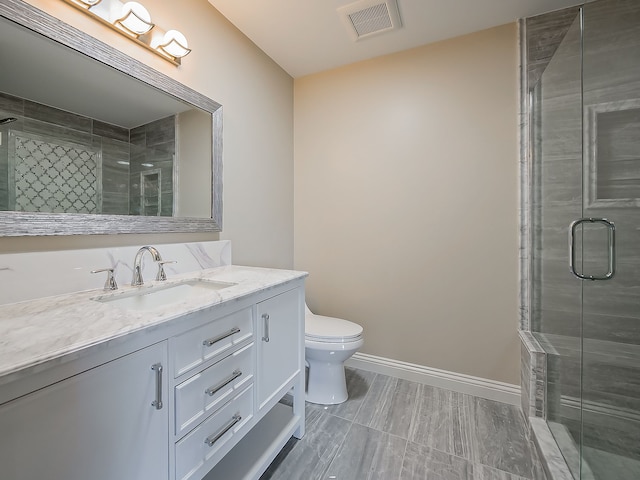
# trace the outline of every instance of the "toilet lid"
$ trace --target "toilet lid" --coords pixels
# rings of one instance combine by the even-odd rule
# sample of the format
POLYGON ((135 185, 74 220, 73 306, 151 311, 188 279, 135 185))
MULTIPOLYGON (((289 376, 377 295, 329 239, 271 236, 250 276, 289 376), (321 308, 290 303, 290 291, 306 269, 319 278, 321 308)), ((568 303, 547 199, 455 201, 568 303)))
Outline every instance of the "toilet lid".
POLYGON ((343 342, 357 339, 362 335, 363 329, 360 325, 346 320, 332 317, 327 317, 308 313, 305 317, 305 337, 315 341, 338 342, 343 342))

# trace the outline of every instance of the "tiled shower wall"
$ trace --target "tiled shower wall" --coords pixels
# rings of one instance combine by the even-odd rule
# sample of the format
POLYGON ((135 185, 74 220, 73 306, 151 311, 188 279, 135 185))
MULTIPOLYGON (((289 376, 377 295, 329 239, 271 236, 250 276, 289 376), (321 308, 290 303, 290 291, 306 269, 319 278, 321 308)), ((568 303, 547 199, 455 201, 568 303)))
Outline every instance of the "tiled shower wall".
POLYGON ((30 212, 80 213, 91 214, 100 213, 102 193, 101 184, 101 158, 100 151, 91 147, 56 140, 50 141, 49 137, 44 137, 13 131, 9 136, 9 204, 19 211, 30 212))
POLYGON ((521 73, 520 110, 520 192, 521 196, 520 207, 520 324, 522 345, 521 365, 522 409, 526 417, 544 417, 545 399, 546 363, 545 352, 531 332, 533 319, 531 313, 538 308, 531 305, 531 280, 539 275, 539 266, 532 260, 534 251, 540 248, 538 236, 531 235, 535 213, 531 208, 533 189, 532 153, 529 147, 531 131, 529 116, 530 86, 536 85, 578 13, 578 8, 571 8, 525 19, 520 21, 520 69, 521 73))
MULTIPOLYGON (((131 131, 131 138, 132 150, 130 170, 130 188, 131 198, 130 213, 134 215, 143 214, 143 208, 142 202, 150 196, 147 190, 144 199, 141 194, 142 174, 147 171, 159 171, 160 182, 158 187, 160 200, 159 210, 161 216, 171 216, 173 212, 173 184, 174 160, 176 148, 175 123, 175 116, 170 116, 133 129, 131 131)), ((148 214, 148 210, 144 214, 148 214)))
MULTIPOLYGON (((640 48, 640 4, 633 0, 599 0, 586 6, 584 48, 584 72, 580 71, 580 27, 575 8, 525 20, 528 85, 524 92, 534 87, 544 72, 545 82, 535 93, 535 100, 544 102, 541 124, 526 130, 545 136, 543 147, 530 158, 522 180, 532 187, 530 218, 534 241, 530 246, 532 278, 537 280, 532 286, 531 307, 522 323, 523 329, 542 333, 523 343, 522 380, 530 389, 539 382, 532 378, 541 345, 546 353, 545 370, 546 407, 540 411, 533 403, 541 400, 532 394, 523 405, 526 413, 545 414, 548 420, 565 427, 575 438, 579 436, 582 414, 584 442, 588 446, 632 458, 640 459, 640 257, 637 253, 640 242, 638 201, 616 201, 630 197, 638 183, 638 137, 630 132, 638 128, 640 48), (611 282, 582 282, 568 275, 567 227, 573 219, 591 216, 608 218, 630 228, 620 228, 617 233, 618 274, 611 282), (598 205, 589 202, 589 179, 582 185, 583 146, 585 150, 585 167, 590 168, 589 111, 607 111, 612 106, 614 113, 602 115, 598 121, 598 165, 598 195, 614 201, 598 205), (580 411, 580 395, 586 408, 580 411), (583 131, 583 101, 586 113, 583 131), (582 72, 584 93, 580 89, 582 72)), ((585 259, 585 270, 602 268, 602 258, 592 265, 585 259)), ((585 244, 585 249, 592 251, 600 247, 585 244)))
POLYGON ((162 215, 171 215, 173 202, 173 164, 175 149, 175 120, 173 116, 144 125, 131 130, 6 94, 0 92, 0 118, 17 117, 18 121, 0 126, 0 211, 13 210, 14 206, 8 206, 9 170, 9 147, 8 134, 9 130, 22 132, 50 140, 76 144, 101 153, 102 161, 102 213, 119 215, 140 214, 139 187, 140 172, 146 169, 162 169, 162 215))
POLYGON ((128 195, 126 182, 124 190, 120 187, 118 176, 112 173, 129 170, 127 165, 118 164, 118 161, 129 162, 129 133, 126 129, 20 98, 0 93, 0 118, 17 117, 17 121, 0 127, 3 141, 0 147, 0 210, 8 210, 8 150, 7 133, 9 129, 85 146, 102 151, 103 177, 103 213, 128 214, 128 195))

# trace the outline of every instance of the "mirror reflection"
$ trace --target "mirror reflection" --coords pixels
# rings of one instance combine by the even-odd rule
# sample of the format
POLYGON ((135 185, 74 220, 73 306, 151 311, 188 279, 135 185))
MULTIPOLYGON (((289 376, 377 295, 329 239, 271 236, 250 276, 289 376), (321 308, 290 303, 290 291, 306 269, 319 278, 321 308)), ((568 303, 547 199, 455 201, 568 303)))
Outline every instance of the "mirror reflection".
POLYGON ((212 218, 212 115, 125 74, 4 19, 0 19, 1 63, 3 72, 0 76, 0 211, 212 218))

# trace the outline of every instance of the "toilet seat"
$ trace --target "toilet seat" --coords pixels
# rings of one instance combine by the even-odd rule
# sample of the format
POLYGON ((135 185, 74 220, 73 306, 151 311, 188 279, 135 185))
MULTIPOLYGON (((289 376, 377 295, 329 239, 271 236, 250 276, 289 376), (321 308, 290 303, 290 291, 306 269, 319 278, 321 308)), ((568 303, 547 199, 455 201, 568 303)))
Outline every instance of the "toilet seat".
POLYGON ((312 341, 322 343, 347 343, 356 341, 361 338, 363 329, 360 325, 346 320, 332 317, 327 317, 308 313, 305 317, 305 338, 312 341))

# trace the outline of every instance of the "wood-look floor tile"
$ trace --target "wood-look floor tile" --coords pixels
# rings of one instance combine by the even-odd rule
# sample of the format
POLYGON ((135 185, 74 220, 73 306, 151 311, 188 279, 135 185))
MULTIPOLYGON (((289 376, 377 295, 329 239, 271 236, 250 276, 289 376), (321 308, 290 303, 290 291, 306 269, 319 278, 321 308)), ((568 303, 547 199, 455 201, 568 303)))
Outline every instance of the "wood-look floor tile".
POLYGON ((313 408, 306 408, 306 433, 302 440, 291 439, 262 476, 260 480, 288 480, 297 479, 314 480, 323 478, 324 473, 339 450, 350 427, 351 423, 342 419, 313 408))
POLYGON ((366 426, 407 439, 413 413, 416 403, 417 393, 419 384, 412 382, 383 375, 377 375, 373 382, 365 399, 354 421, 359 424, 366 426))
POLYGON ((471 459, 471 451, 469 435, 470 420, 467 414, 467 410, 464 406, 462 394, 448 390, 421 384, 418 389, 417 402, 414 415, 412 419, 409 437, 410 441, 451 454, 457 455, 467 459, 471 459))
POLYGON ((473 480, 473 466, 469 461, 463 458, 421 445, 409 441, 407 445, 401 472, 400 480, 473 480))
POLYGON ((473 480, 528 480, 526 478, 480 464, 473 464, 473 480))
POLYGON ((348 398, 346 402, 336 405, 323 405, 309 404, 310 406, 321 409, 327 413, 352 421, 356 416, 364 401, 368 391, 376 376, 375 373, 357 369, 346 368, 345 372, 347 384, 348 398))
POLYGON ((356 424, 353 424, 340 450, 329 467, 324 477, 326 479, 359 480, 393 480, 398 479, 401 470, 406 443, 405 439, 356 424))
POLYGON ((533 467, 531 445, 528 439, 526 428, 520 410, 514 406, 477 397, 465 396, 464 399, 469 411, 472 458, 474 462, 527 478, 532 478, 533 467))

